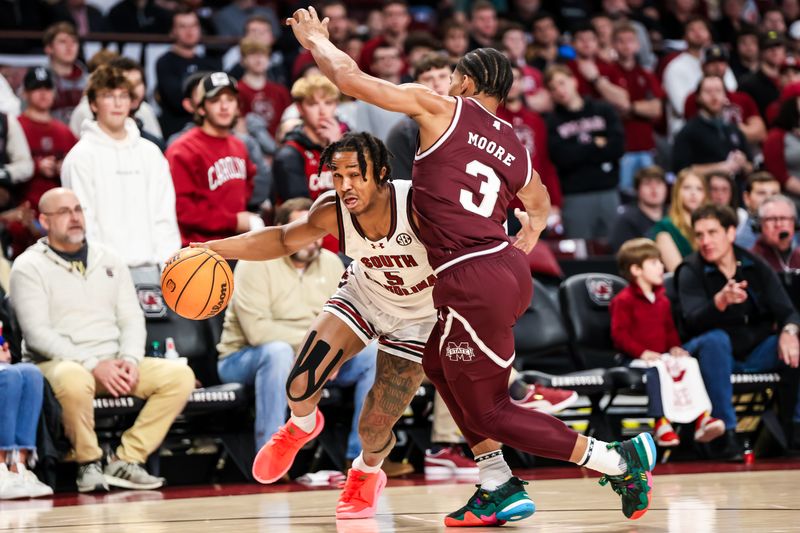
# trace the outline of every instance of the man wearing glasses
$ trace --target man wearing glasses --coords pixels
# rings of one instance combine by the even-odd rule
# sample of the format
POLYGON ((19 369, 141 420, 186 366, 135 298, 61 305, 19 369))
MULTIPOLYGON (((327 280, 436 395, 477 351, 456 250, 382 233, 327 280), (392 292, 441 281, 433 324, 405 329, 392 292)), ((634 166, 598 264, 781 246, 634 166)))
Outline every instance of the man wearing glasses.
POLYGON ((788 272, 800 268, 800 248, 796 247, 794 240, 797 222, 797 208, 791 199, 783 195, 775 195, 765 200, 758 209, 758 221, 760 228, 760 235, 752 251, 763 259, 777 272, 788 272))
POLYGON ((144 316, 140 308, 130 273, 123 259, 107 247, 85 238, 85 211, 74 191, 58 187, 45 192, 39 202, 39 221, 47 234, 16 259, 10 277, 10 298, 24 338, 24 356, 35 362, 51 386, 62 408, 65 433, 73 447, 69 457, 79 464, 76 484, 80 492, 107 491, 110 487, 150 490, 162 487, 164 480, 149 474, 142 465, 163 440, 174 419, 182 410, 194 386, 194 374, 189 367, 176 361, 144 356, 146 334, 144 316), (93 398, 100 395, 133 396, 146 400, 134 423, 121 437, 121 443, 103 465, 103 453, 94 430, 93 398))
POLYGON ((131 117, 133 88, 123 70, 106 65, 95 70, 90 77, 86 92, 94 120, 83 121, 80 141, 69 152, 62 163, 61 180, 63 186, 73 190, 83 206, 87 236, 90 241, 105 245, 122 257, 128 266, 152 268, 161 264, 180 247, 180 236, 176 219, 175 194, 167 160, 156 145, 142 137, 135 121, 131 117))

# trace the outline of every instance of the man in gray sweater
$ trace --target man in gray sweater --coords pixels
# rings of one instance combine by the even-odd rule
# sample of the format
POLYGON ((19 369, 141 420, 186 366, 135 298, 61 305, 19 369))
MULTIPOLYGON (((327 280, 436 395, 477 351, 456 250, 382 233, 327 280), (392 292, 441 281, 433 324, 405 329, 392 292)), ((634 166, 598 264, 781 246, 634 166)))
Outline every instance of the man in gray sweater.
POLYGON ((126 263, 106 247, 85 241, 85 221, 81 205, 73 192, 62 187, 45 192, 39 203, 40 222, 47 235, 17 258, 11 271, 10 298, 22 331, 24 355, 36 363, 52 387, 62 407, 65 432, 73 447, 74 458, 80 465, 77 482, 79 492, 108 490, 109 485, 130 489, 155 489, 163 485, 164 480, 150 475, 142 466, 148 456, 159 446, 176 416, 181 412, 194 386, 194 375, 189 367, 178 362, 144 357, 146 334, 144 319, 126 263), (96 395, 133 396, 145 399, 146 403, 133 425, 122 436, 120 445, 103 471, 101 462, 103 454, 94 431, 93 399, 96 395))

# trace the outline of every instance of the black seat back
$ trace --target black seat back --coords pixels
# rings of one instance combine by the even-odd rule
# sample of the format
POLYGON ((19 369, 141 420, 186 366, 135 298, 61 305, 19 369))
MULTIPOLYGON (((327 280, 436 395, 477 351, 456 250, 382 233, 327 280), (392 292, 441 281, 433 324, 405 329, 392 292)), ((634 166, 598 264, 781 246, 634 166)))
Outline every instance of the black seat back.
POLYGON ((533 283, 534 288, 532 301, 526 312, 520 318, 514 328, 515 346, 517 361, 517 366, 525 370, 537 370, 552 373, 562 374, 575 370, 575 366, 570 356, 568 332, 560 314, 557 303, 549 293, 543 284, 534 279, 533 283))
POLYGON ((561 284, 559 295, 563 316, 570 334, 572 349, 579 364, 586 368, 608 368, 614 366, 616 352, 610 334, 610 315, 608 307, 611 301, 627 284, 621 277, 609 274, 587 273, 570 277, 561 284))
POLYGON ((149 354, 153 341, 159 341, 162 351, 165 350, 165 341, 167 337, 173 337, 177 349, 181 357, 186 357, 196 376, 204 386, 216 385, 220 383, 216 368, 217 358, 216 347, 212 337, 212 330, 209 320, 197 321, 183 318, 168 309, 165 317, 157 319, 148 319, 146 323, 147 333, 147 352, 149 354))

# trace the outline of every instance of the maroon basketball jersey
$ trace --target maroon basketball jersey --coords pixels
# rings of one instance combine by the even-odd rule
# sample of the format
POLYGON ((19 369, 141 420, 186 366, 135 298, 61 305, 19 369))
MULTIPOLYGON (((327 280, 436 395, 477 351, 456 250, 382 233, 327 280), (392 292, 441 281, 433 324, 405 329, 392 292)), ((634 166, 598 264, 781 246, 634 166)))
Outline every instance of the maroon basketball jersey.
POLYGON ((509 240, 504 227, 507 206, 519 190, 527 184, 531 176, 531 163, 530 154, 518 139, 511 124, 497 117, 472 98, 456 97, 456 109, 450 126, 430 148, 416 155, 412 174, 413 192, 413 206, 420 219, 420 237, 427 250, 430 263, 437 273, 456 263, 469 258, 498 251, 508 245, 509 240))

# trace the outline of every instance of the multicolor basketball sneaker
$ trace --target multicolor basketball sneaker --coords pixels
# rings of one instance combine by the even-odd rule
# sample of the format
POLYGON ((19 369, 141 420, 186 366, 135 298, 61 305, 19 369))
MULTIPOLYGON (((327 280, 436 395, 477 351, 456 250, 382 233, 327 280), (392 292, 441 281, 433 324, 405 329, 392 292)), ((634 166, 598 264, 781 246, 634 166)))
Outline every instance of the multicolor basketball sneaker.
POLYGON ((649 507, 652 494, 652 472, 656 461, 656 448, 651 435, 647 433, 642 433, 632 439, 621 442, 613 442, 606 445, 609 449, 614 448, 621 455, 627 466, 627 471, 621 475, 604 475, 599 481, 600 485, 610 484, 612 489, 619 494, 622 500, 622 511, 627 518, 634 520, 639 518, 645 514, 649 507))
POLYGON ((516 477, 514 477, 493 491, 487 491, 476 485, 478 489, 464 507, 448 515, 445 519, 445 526, 453 527, 501 526, 508 521, 517 521, 531 516, 535 511, 535 505, 531 500, 524 488, 528 483, 516 477))
POLYGON ((309 433, 304 432, 290 420, 283 425, 258 452, 254 461, 252 469, 252 475, 259 482, 265 484, 273 483, 284 476, 290 469, 299 450, 306 444, 318 436, 324 427, 324 418, 321 411, 317 409, 314 429, 309 433))

